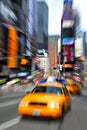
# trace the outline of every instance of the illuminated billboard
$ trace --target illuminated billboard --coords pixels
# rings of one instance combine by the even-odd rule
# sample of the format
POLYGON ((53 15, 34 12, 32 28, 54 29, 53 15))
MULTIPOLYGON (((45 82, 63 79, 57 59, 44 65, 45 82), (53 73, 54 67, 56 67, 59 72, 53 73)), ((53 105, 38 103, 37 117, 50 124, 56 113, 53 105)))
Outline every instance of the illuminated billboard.
POLYGON ((64 28, 66 28, 73 27, 74 23, 74 20, 64 20, 62 26, 64 28))
POLYGON ((74 38, 63 38, 62 41, 62 45, 72 45, 74 42, 74 38))
POLYGON ((73 62, 74 60, 74 49, 73 45, 64 45, 63 48, 63 61, 66 62, 73 62))
POLYGON ((81 38, 79 38, 75 40, 75 57, 79 57, 83 55, 83 39, 81 38))
POLYGON ((9 27, 8 38, 8 60, 7 64, 8 68, 16 68, 17 66, 17 60, 18 46, 18 40, 17 31, 11 26, 9 27))

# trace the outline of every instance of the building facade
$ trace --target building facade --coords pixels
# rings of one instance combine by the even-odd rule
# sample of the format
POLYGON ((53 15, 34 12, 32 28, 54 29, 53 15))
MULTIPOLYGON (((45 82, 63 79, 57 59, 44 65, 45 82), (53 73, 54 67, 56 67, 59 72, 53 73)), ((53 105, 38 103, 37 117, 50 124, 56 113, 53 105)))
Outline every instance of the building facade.
POLYGON ((50 64, 49 59, 48 57, 42 56, 43 57, 40 56, 39 58, 40 62, 39 63, 39 67, 43 69, 44 71, 44 73, 48 73, 50 68, 50 64))
POLYGON ((37 49, 37 41, 38 27, 38 19, 37 14, 38 16, 37 0, 28 0, 28 11, 27 15, 28 19, 27 22, 27 42, 26 51, 26 55, 30 57, 30 59, 28 59, 30 64, 29 65, 30 71, 32 71, 32 66, 34 66, 33 69, 34 71, 35 67, 35 63, 36 64, 33 60, 34 57, 36 57, 37 49))
POLYGON ((67 63, 75 61, 74 60, 74 17, 73 10, 69 2, 67 0, 66 3, 64 6, 62 18, 61 23, 61 45, 62 43, 61 49, 62 55, 62 59, 61 60, 63 65, 63 61, 65 63, 66 62, 67 63))
MULTIPOLYGON (((37 1, 35 0, 0 0, 0 34, 1 32, 0 39, 0 59, 2 62, 1 66, 0 64, 1 71, 3 74, 3 68, 5 69, 6 67, 6 72, 9 73, 9 71, 13 73, 17 72, 18 71, 26 71, 30 73, 32 64, 32 56, 35 55, 37 48, 37 1)), ((5 73, 4 74, 5 76, 5 73)))
POLYGON ((83 33, 83 48, 84 46, 83 51, 83 56, 84 54, 87 58, 87 31, 86 31, 84 32, 83 33))
POLYGON ((71 0, 64 0, 64 6, 63 13, 61 21, 61 64, 65 65, 64 66, 64 68, 68 69, 69 68, 73 70, 73 66, 75 61, 75 41, 77 36, 79 32, 80 26, 79 27, 80 23, 80 18, 76 10, 74 9, 73 8, 73 1, 71 0))
POLYGON ((44 0, 42 1, 38 1, 38 42, 37 49, 39 50, 43 50, 43 49, 47 51, 48 49, 48 7, 45 1, 44 0))
POLYGON ((27 20, 28 26, 28 39, 27 43, 28 41, 27 46, 27 50, 28 48, 31 52, 32 57, 34 55, 36 55, 37 45, 37 40, 38 26, 38 16, 37 18, 38 13, 37 10, 38 12, 37 5, 37 1, 35 0, 28 0, 28 12, 27 17, 28 15, 28 22, 27 20))
POLYGON ((54 35, 50 36, 49 35, 49 39, 48 42, 49 40, 48 47, 48 54, 50 62, 50 70, 54 68, 54 67, 58 67, 58 40, 59 36, 57 34, 56 36, 54 35))
POLYGON ((2 72, 3 74, 3 67, 7 69, 5 70, 10 70, 10 73, 12 69, 14 71, 19 69, 21 58, 22 54, 25 53, 26 43, 26 20, 23 20, 27 18, 26 17, 23 12, 21 4, 22 2, 23 1, 19 0, 19 2, 15 0, 11 1, 12 0, 0 0, 0 26, 2 34, 1 39, 1 43, 2 41, 3 47, 2 46, 1 50, 3 57, 2 72))

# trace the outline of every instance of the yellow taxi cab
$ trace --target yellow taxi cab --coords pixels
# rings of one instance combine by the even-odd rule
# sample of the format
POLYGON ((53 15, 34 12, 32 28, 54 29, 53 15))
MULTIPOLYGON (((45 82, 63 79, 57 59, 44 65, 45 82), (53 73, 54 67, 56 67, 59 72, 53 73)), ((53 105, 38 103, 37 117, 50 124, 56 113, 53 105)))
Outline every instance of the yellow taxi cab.
POLYGON ((70 78, 66 78, 66 82, 64 84, 68 90, 71 94, 80 94, 82 89, 80 85, 77 83, 73 81, 74 80, 70 78))
POLYGON ((55 82, 56 83, 52 83, 44 82, 46 83, 39 84, 29 93, 22 98, 18 106, 18 113, 23 116, 26 115, 31 116, 35 116, 33 117, 37 116, 48 117, 56 118, 63 117, 64 112, 68 111, 71 107, 71 96, 67 89, 62 84, 55 82))

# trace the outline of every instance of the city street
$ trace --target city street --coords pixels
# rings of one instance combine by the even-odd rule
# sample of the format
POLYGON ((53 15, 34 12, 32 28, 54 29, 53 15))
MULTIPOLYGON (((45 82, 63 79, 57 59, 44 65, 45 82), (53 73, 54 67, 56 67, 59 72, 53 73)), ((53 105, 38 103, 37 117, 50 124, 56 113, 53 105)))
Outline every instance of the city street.
POLYGON ((86 24, 87 18, 85 14, 86 10, 86 0, 81 1, 75 0, 13 0, 0 0, 0 130, 87 130, 87 22, 86 24), (56 119, 39 117, 42 115, 45 116, 58 117, 62 117, 56 119), (24 117, 18 114, 25 114, 32 115, 32 117, 28 116, 24 117), (71 100, 71 95, 72 97, 72 103, 71 100), (29 96, 27 94, 30 92, 29 96), (65 111, 70 110, 67 112, 65 111))
POLYGON ((22 117, 18 115, 17 111, 17 107, 20 100, 25 94, 25 92, 10 92, 3 94, 0 98, 0 130, 86 130, 87 126, 87 96, 81 96, 75 95, 77 96, 72 96, 72 106, 71 111, 67 112, 65 115, 63 120, 58 119, 58 120, 47 119, 39 118, 28 118, 30 117, 22 118, 22 117))

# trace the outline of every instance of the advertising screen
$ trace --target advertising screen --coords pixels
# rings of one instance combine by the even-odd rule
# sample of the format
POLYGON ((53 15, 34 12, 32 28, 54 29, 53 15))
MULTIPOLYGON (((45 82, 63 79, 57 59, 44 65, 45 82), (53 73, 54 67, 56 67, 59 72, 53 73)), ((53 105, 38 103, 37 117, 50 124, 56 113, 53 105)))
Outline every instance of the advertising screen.
MULTIPOLYGON (((84 51, 83 46, 83 38, 79 38, 75 40, 75 56, 76 58, 82 56, 83 54, 83 49, 84 51)), ((86 50, 86 47, 85 48, 86 50)))
POLYGON ((66 62, 73 62, 74 60, 74 49, 73 45, 64 45, 63 48, 63 61, 66 62))
POLYGON ((72 45, 74 42, 74 38, 63 38, 62 41, 62 45, 72 45))
POLYGON ((18 40, 17 31, 11 26, 9 27, 8 38, 8 63, 7 61, 8 68, 16 68, 17 66, 17 59, 18 45, 18 40))
POLYGON ((74 23, 74 20, 64 20, 62 24, 62 28, 68 28, 73 27, 74 23))

